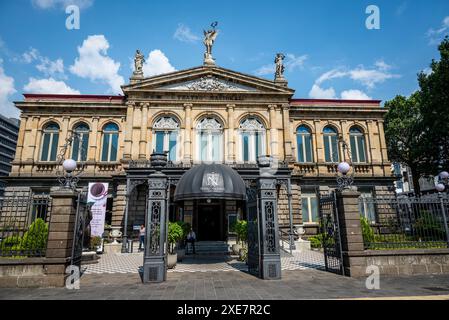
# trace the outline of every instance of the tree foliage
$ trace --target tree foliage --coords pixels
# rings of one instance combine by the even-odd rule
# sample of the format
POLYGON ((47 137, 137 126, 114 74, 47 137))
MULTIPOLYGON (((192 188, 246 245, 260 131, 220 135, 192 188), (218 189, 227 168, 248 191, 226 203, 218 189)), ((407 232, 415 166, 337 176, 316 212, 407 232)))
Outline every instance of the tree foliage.
POLYGON ((385 120, 385 132, 390 159, 408 166, 411 170, 415 192, 419 193, 419 178, 423 176, 435 175, 443 168, 448 168, 449 162, 449 40, 447 36, 439 46, 441 57, 440 61, 433 60, 431 64, 431 72, 427 74, 421 72, 418 76, 420 89, 414 93, 410 97, 396 96, 393 100, 386 102, 385 106, 388 110, 385 120))

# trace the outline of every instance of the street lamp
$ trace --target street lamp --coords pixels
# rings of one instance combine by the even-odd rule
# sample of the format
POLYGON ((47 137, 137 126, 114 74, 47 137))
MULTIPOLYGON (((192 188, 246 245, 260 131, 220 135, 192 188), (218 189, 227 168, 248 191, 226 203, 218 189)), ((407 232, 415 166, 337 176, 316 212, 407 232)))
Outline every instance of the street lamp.
POLYGON ((449 174, 447 171, 443 171, 438 175, 439 179, 438 183, 436 186, 437 191, 441 193, 445 191, 449 186, 449 174))
MULTIPOLYGON (((80 177, 84 170, 85 165, 83 162, 82 167, 78 169, 78 163, 74 160, 70 158, 65 160, 65 156, 68 150, 72 145, 76 137, 78 142, 80 137, 77 132, 72 132, 70 136, 66 139, 65 143, 61 148, 60 152, 58 156, 58 168, 56 172, 57 179, 61 186, 61 187, 74 190, 77 188, 77 184, 80 179, 80 177), (77 170, 79 171, 75 174, 73 173, 77 170), (62 171, 59 169, 62 167, 62 171)), ((86 151, 81 144, 82 152, 83 153, 86 151)))
POLYGON ((337 179, 336 177, 338 189, 339 191, 348 190, 352 187, 354 180, 354 171, 353 167, 351 163, 352 156, 350 151, 349 146, 342 136, 339 136, 338 143, 342 144, 343 150, 343 156, 347 155, 349 162, 345 161, 339 163, 337 167, 337 179))

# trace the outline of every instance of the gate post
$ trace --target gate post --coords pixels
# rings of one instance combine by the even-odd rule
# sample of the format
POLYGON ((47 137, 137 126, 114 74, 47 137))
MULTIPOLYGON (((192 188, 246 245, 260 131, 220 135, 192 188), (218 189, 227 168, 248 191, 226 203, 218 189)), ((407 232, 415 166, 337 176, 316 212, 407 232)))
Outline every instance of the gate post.
POLYGON ((73 240, 76 216, 76 200, 79 194, 72 189, 56 187, 51 189, 50 195, 52 199, 52 206, 50 220, 47 246, 46 253, 46 260, 48 264, 46 266, 46 274, 55 278, 59 278, 57 281, 60 286, 64 286, 66 275, 66 269, 71 263, 70 259, 72 254, 73 240))
POLYGON ((279 241, 279 234, 277 206, 276 178, 269 174, 262 174, 258 179, 257 188, 258 186, 259 200, 259 210, 260 236, 259 240, 261 249, 260 254, 261 263, 260 264, 262 269, 260 273, 262 279, 271 280, 276 280, 281 279, 281 265, 279 241))
POLYGON ((357 191, 346 189, 345 190, 336 192, 337 199, 338 213, 342 251, 343 255, 343 263, 345 275, 352 277, 360 277, 366 275, 366 261, 364 255, 364 243, 361 222, 361 218, 359 210, 359 202, 360 193, 357 191))
MULTIPOLYGON (((146 221, 146 231, 145 248, 143 270, 143 283, 158 282, 162 282, 166 280, 167 271, 166 262, 166 233, 167 229, 166 214, 167 180, 167 176, 161 172, 157 171, 156 173, 150 175, 148 182, 148 201, 146 221)), ((152 155, 152 158, 157 156, 152 155)))

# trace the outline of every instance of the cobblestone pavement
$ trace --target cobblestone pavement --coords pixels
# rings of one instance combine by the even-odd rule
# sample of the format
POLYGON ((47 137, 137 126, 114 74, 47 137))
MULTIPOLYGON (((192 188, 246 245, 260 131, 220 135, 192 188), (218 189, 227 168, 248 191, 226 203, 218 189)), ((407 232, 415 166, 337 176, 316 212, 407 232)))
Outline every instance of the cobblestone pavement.
POLYGON ((403 299, 415 299, 424 297, 434 299, 449 299, 449 275, 443 276, 422 276, 391 278, 381 278, 381 290, 368 290, 365 286, 365 279, 356 279, 340 276, 323 271, 311 269, 282 272, 282 280, 274 281, 261 280, 244 272, 203 272, 187 273, 175 272, 169 273, 166 282, 158 284, 142 284, 139 274, 96 274, 84 275, 81 279, 79 290, 69 290, 65 288, 39 289, 0 289, 0 299, 21 299, 44 300, 48 299, 123 300, 242 300, 266 300, 327 299, 374 298, 379 297, 403 299))
MULTIPOLYGON (((115 274, 138 273, 143 263, 143 253, 135 253, 133 254, 106 254, 101 256, 98 264, 87 265, 83 271, 86 274, 115 274)), ((245 263, 232 259, 214 258, 197 256, 195 257, 187 256, 182 262, 178 263, 174 270, 169 270, 169 272, 208 272, 231 271, 246 271, 247 267, 245 263)), ((324 269, 324 257, 322 253, 314 251, 306 251, 304 252, 294 252, 292 256, 283 253, 281 259, 282 270, 324 269)))

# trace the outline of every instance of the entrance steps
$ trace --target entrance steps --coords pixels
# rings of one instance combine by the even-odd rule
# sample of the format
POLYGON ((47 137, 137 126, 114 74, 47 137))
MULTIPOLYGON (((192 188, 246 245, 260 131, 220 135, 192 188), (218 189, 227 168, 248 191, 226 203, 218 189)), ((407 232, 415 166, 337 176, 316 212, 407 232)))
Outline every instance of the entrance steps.
MULTIPOLYGON (((225 255, 229 254, 229 246, 226 242, 220 241, 200 241, 195 243, 196 250, 196 254, 203 255, 225 255)), ((190 247, 189 249, 189 254, 190 252, 190 247)))

